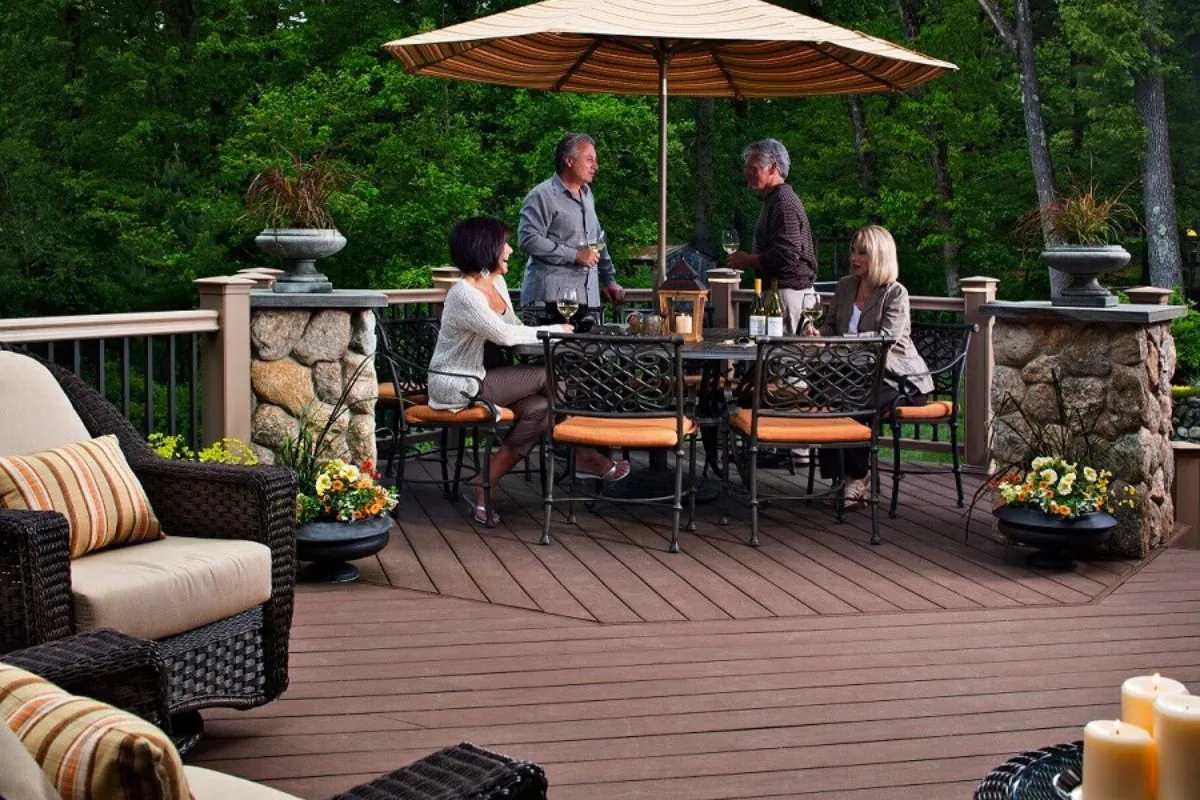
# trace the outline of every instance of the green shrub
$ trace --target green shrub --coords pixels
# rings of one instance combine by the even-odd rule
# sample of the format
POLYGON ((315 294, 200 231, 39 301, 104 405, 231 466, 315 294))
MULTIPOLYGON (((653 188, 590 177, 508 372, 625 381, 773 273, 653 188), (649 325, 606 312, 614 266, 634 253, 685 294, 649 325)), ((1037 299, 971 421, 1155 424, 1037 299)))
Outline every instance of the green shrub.
POLYGON ((1171 301, 1177 303, 1186 302, 1189 308, 1187 315, 1176 319, 1172 322, 1171 333, 1175 340, 1176 352, 1176 367, 1173 379, 1174 384, 1193 384, 1200 380, 1200 313, 1193 302, 1185 300, 1177 290, 1171 301))

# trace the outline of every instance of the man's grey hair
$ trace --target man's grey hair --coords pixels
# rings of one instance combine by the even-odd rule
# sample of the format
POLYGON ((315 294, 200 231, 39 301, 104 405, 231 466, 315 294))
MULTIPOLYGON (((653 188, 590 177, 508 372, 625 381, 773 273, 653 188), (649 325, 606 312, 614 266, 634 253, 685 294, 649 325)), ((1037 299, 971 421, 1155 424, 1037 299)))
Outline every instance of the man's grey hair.
POLYGON ((765 166, 775 165, 782 178, 787 179, 790 169, 790 157, 786 148, 779 140, 769 138, 747 145, 743 152, 743 160, 746 165, 753 159, 757 159, 765 166))
POLYGON ((589 144, 595 147, 595 141, 587 133, 568 133, 559 140, 555 150, 555 172, 561 174, 566 168, 566 159, 578 157, 578 148, 584 144, 589 144))

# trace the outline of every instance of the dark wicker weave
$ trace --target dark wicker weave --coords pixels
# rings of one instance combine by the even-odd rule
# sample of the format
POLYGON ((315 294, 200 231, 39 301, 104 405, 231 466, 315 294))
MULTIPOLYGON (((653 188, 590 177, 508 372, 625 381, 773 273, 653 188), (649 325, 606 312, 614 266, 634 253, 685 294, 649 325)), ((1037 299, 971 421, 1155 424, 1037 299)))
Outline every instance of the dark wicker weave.
MULTIPOLYGON (((212 706, 253 707, 276 699, 288 685, 288 640, 292 616, 295 575, 295 477, 289 469, 263 466, 253 468, 164 460, 154 455, 126 419, 110 403, 73 374, 46 363, 93 437, 114 433, 168 535, 203 538, 252 540, 269 546, 272 554, 272 598, 258 608, 157 643, 167 663, 169 679, 168 706, 172 715, 212 706)), ((74 633, 67 523, 58 513, 0 510, 0 654, 54 640, 74 633)), ((0 349, 16 350, 0 342, 0 349)))
MULTIPOLYGON (((113 631, 103 629, 74 635, 52 642, 3 655, 3 661, 41 676, 69 692, 100 700, 138 715, 171 732, 166 726, 167 714, 166 677, 161 655, 155 646, 113 631)), ((463 742, 434 753, 410 765, 359 786, 334 799, 369 800, 546 800, 547 783, 541 766, 514 759, 463 742)))
POLYGON ((982 780, 974 795, 975 800, 1060 800, 1079 785, 1082 768, 1082 741, 1068 744, 1060 744, 1020 754, 994 769, 982 780))

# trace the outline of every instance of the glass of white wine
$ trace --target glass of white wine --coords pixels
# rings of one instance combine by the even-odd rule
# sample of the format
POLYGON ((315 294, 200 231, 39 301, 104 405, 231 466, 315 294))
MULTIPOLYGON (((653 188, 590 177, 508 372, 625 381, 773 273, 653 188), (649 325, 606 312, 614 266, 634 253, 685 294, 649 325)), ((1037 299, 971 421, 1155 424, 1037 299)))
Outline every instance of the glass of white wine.
POLYGON ((569 323, 579 310, 579 302, 576 289, 572 288, 562 289, 556 303, 557 309, 560 315, 569 323))
POLYGON ((604 251, 607 245, 607 240, 605 232, 602 230, 595 235, 590 237, 586 246, 594 252, 599 253, 604 251))
POLYGON ((733 229, 727 229, 722 232, 722 248, 727 254, 731 254, 738 250, 740 245, 739 235, 737 231, 733 229))
POLYGON ((819 296, 814 292, 806 292, 801 297, 801 312, 804 325, 803 332, 808 332, 810 329, 816 332, 817 328, 816 324, 820 319, 822 315, 821 301, 819 296))

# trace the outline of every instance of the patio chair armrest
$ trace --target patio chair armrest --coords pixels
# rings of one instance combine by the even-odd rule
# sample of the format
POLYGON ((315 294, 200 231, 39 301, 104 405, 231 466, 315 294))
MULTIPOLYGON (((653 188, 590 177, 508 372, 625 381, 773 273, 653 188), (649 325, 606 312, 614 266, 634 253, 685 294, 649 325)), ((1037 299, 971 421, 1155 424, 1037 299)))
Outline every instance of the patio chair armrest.
POLYGON ((428 755, 416 762, 337 796, 334 800, 381 800, 386 797, 407 800, 427 797, 444 800, 544 800, 547 796, 547 783, 543 769, 538 765, 495 753, 464 742, 428 755))
POLYGON ((4 662, 35 674, 71 693, 92 698, 138 715, 170 734, 167 706, 167 676, 165 664, 153 643, 134 638, 110 629, 96 629, 7 654, 3 658, 4 662))
POLYGON ((69 528, 66 518, 57 512, 0 509, 0 654, 67 636, 72 631, 69 528))

